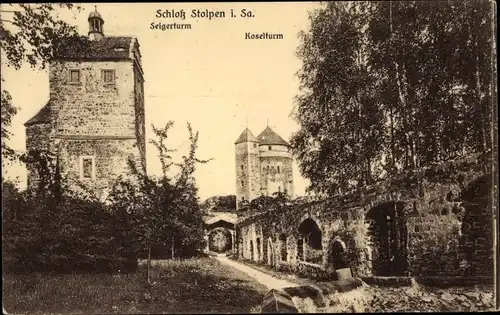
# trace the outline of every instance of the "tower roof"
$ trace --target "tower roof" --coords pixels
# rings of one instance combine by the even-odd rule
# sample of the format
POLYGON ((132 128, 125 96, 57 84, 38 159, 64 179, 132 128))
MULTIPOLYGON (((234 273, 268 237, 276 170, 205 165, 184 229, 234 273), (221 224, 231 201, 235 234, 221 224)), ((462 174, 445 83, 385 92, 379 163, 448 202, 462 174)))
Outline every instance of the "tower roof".
POLYGON ((246 142, 258 142, 258 140, 247 127, 241 134, 236 141, 235 144, 246 142))
POLYGON ((110 60, 116 60, 131 59, 130 50, 133 43, 133 37, 129 36, 107 36, 97 41, 87 41, 84 36, 79 40, 70 38, 64 39, 62 44, 58 46, 54 53, 54 59, 68 59, 91 60, 97 60, 101 59, 110 60))
POLYGON ((104 21, 101 15, 100 14, 97 10, 97 6, 95 6, 95 10, 90 13, 88 19, 88 20, 95 19, 100 19, 104 24, 104 21))
POLYGON ((267 126, 265 130, 260 133, 257 138, 259 141, 261 145, 282 145, 289 146, 289 144, 280 136, 275 132, 268 126, 267 126))
POLYGON ((31 126, 29 125, 48 123, 50 122, 50 116, 51 112, 50 107, 50 100, 46 105, 39 110, 37 114, 36 114, 23 125, 27 126, 31 126))

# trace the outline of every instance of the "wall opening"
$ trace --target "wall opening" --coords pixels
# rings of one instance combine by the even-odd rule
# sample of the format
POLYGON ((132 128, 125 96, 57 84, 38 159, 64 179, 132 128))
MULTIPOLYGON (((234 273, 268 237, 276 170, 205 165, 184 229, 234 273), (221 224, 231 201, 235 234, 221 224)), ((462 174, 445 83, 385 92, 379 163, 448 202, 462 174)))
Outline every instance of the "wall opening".
POLYGON ((232 250, 232 236, 229 230, 224 228, 216 228, 210 232, 208 237, 209 243, 209 250, 215 252, 219 253, 223 253, 232 250))
POLYGON ((250 251, 250 258, 251 260, 255 260, 254 255, 254 251, 253 242, 254 241, 250 240, 250 245, 249 243, 250 251))
POLYGON ((303 243, 301 247, 297 242, 298 248, 297 248, 299 259, 304 261, 316 264, 321 264, 323 256, 322 239, 322 233, 317 223, 312 219, 308 218, 302 222, 299 226, 299 233, 303 243), (302 255, 302 259, 300 258, 302 255))
POLYGON ((281 261, 287 261, 287 238, 285 234, 281 234, 279 237, 280 253, 280 257, 281 261))
POLYGON ((403 276, 408 275, 408 233, 406 221, 403 211, 404 207, 404 203, 400 202, 391 202, 380 205, 369 210, 366 216, 366 220, 368 225, 367 242, 372 251, 371 258, 372 274, 378 276, 403 276))
POLYGON ((300 261, 304 261, 304 251, 303 240, 302 238, 298 238, 297 241, 297 259, 300 261))
POLYGON ((339 239, 337 238, 331 240, 329 244, 329 248, 328 265, 336 269, 340 269, 349 267, 346 248, 345 243, 339 239))

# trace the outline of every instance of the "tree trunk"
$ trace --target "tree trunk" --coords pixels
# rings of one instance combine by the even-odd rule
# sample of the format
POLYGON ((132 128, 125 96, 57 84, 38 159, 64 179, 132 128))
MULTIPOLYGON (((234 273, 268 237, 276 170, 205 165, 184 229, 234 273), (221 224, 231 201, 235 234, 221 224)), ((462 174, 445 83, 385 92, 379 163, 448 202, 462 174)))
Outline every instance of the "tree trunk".
POLYGON ((390 106, 389 116, 390 114, 390 131, 391 159, 390 164, 391 162, 390 168, 390 172, 392 176, 393 171, 394 173, 396 162, 395 146, 394 139, 394 123, 393 110, 392 105, 388 105, 390 106))
POLYGON ((486 126, 488 122, 486 117, 488 117, 482 101, 481 92, 480 66, 479 54, 480 54, 477 35, 475 39, 476 57, 476 70, 475 74, 476 82, 476 91, 478 104, 480 112, 480 118, 481 122, 480 126, 481 130, 482 152, 486 154, 488 150, 487 131, 486 126))
POLYGON ((148 284, 151 284, 151 244, 148 244, 148 250, 147 267, 147 280, 148 284))
POLYGON ((400 69, 398 62, 393 58, 394 67, 395 65, 396 78, 396 82, 398 90, 398 94, 401 106, 402 113, 403 127, 403 131, 405 139, 405 168, 411 167, 413 158, 411 154, 411 142, 409 134, 407 106, 407 101, 403 91, 403 85, 401 76, 400 69))

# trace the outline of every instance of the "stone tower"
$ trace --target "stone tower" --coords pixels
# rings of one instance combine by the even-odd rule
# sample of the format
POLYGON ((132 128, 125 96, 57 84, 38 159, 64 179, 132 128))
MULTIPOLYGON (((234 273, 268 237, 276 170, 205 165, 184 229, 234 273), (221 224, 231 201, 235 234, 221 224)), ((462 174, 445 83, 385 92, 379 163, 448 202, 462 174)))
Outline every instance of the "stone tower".
POLYGON ((261 183, 261 194, 264 195, 271 196, 276 192, 282 192, 292 197, 294 193, 292 165, 293 160, 289 144, 268 126, 265 130, 261 132, 257 138, 259 141, 259 146, 261 167, 260 171, 261 183))
MULTIPOLYGON (((135 37, 115 36, 105 36, 102 27, 105 21, 96 10, 89 15, 89 31, 88 42, 83 49, 75 49, 72 44, 63 45, 55 52, 49 66, 49 82, 50 94, 49 101, 35 116, 25 123, 27 138, 26 146, 28 151, 38 150, 47 151, 58 157, 61 174, 76 189, 80 184, 101 196, 105 195, 116 178, 120 175, 131 175, 127 160, 132 159, 140 171, 146 171, 144 108, 144 76, 138 42, 135 37)), ((28 170, 28 190, 37 187, 39 177, 32 165, 28 170)))
POLYGON ((293 159, 290 150, 290 145, 268 126, 257 138, 246 128, 235 143, 236 149, 236 188, 237 210, 241 201, 250 201, 260 196, 273 196, 274 193, 279 192, 286 193, 289 197, 293 197, 294 191, 292 165, 293 159))
POLYGON ((236 141, 235 143, 236 151, 236 186, 237 208, 239 203, 242 201, 249 201, 259 196, 260 194, 260 176, 259 172, 260 166, 259 147, 259 143, 256 137, 251 132, 249 129, 245 129, 236 141))

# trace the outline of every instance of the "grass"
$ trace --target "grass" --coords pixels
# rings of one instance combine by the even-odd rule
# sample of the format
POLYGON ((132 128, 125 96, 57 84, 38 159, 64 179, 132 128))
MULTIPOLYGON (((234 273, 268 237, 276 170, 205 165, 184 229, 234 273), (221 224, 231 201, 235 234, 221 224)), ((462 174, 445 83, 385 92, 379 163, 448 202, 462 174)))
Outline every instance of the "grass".
POLYGON ((135 274, 53 275, 49 274, 3 275, 3 300, 4 308, 8 313, 53 314, 89 314, 188 313, 192 314, 201 313, 247 313, 259 308, 267 288, 257 283, 247 275, 224 265, 212 258, 196 258, 198 259, 154 261, 152 268, 153 285, 147 285, 146 280, 145 265, 141 264, 135 274))

